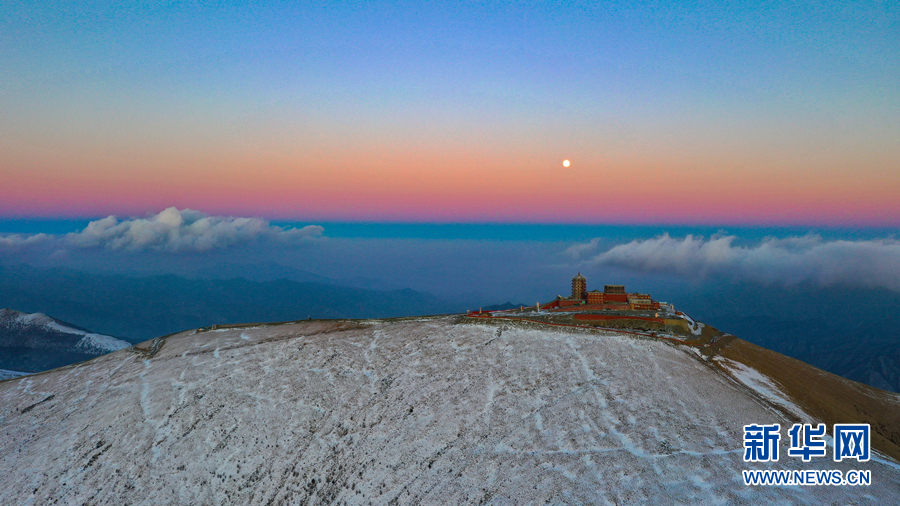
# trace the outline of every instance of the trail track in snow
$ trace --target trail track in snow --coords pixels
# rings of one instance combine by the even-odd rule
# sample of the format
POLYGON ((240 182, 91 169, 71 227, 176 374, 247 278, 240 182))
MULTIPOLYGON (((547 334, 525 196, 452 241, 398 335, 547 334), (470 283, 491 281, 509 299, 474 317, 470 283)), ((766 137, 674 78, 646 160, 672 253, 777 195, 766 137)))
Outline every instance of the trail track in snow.
POLYGON ((688 346, 620 333, 442 318, 388 321, 314 321, 268 326, 246 326, 172 335, 61 370, 0 382, 0 466, 0 504, 43 504, 59 498, 68 503, 113 504, 625 504, 896 503, 900 489, 900 471, 878 462, 803 462, 783 457, 779 463, 749 464, 742 462, 742 426, 749 423, 789 423, 787 416, 712 367, 688 346), (845 487, 744 487, 741 469, 824 468, 873 470, 873 485, 864 489, 845 487))

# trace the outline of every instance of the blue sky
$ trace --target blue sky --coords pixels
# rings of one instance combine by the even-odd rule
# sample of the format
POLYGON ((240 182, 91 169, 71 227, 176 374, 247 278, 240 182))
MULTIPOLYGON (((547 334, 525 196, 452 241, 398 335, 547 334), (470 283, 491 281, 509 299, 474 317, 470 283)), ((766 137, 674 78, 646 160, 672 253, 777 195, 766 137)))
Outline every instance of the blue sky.
POLYGON ((649 224, 729 226, 897 226, 900 147, 900 14, 892 2, 743 3, 637 2, 464 2, 211 3, 15 2, 0 5, 0 212, 6 218, 137 216, 174 206, 218 214, 298 221, 649 224), (618 212, 591 205, 574 211, 565 206, 573 185, 557 175, 564 157, 573 159, 569 175, 583 200, 599 194, 618 212), (476 188, 469 181, 483 181, 492 191, 476 188), (639 202, 640 213, 621 210, 639 202), (654 188, 662 180, 670 191, 654 188))
POLYGON ((252 3, 6 2, 0 13, 0 262, 66 266, 97 271, 187 274, 210 264, 272 262, 332 278, 373 278, 387 285, 481 297, 495 301, 553 297, 579 269, 597 280, 615 279, 648 290, 707 280, 764 283, 783 277, 826 285, 844 283, 894 290, 900 205, 900 9, 892 2, 749 3, 633 2, 424 2, 252 3), (198 232, 194 219, 215 228, 198 232))

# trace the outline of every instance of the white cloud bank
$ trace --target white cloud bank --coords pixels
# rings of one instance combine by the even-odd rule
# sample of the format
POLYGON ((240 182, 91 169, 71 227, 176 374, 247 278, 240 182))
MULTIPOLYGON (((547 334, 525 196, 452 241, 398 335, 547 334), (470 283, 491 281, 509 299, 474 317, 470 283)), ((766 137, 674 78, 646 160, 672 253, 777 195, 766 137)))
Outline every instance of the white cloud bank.
POLYGON ((53 241, 53 236, 46 234, 40 233, 38 234, 29 235, 23 234, 16 234, 0 235, 0 248, 13 249, 19 249, 35 245, 44 244, 53 241))
POLYGON ((55 246, 61 248, 85 248, 137 252, 141 251, 192 252, 204 252, 216 249, 222 249, 261 240, 272 240, 286 242, 296 242, 320 236, 323 230, 322 226, 310 225, 299 229, 293 228, 287 229, 272 225, 262 218, 253 218, 210 216, 190 209, 180 210, 170 207, 157 214, 142 218, 120 220, 113 216, 90 222, 84 230, 60 237, 43 234, 28 236, 19 234, 0 237, 0 246, 18 248, 55 242, 55 246))
POLYGON ((599 241, 576 245, 568 251, 571 255, 585 259, 591 264, 618 267, 644 273, 673 274, 688 277, 728 276, 735 278, 770 283, 792 284, 810 280, 822 285, 842 284, 872 288, 884 288, 900 292, 900 241, 893 239, 867 240, 826 240, 814 235, 781 239, 771 238, 749 247, 734 245, 736 236, 715 236, 709 239, 689 235, 681 239, 666 234, 652 239, 631 241, 598 253, 599 241))

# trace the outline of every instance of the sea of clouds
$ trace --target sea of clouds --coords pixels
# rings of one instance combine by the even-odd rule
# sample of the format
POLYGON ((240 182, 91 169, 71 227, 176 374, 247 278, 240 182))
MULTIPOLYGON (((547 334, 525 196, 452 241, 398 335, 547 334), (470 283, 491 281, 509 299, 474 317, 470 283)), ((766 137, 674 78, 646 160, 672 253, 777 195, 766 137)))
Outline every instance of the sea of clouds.
POLYGON ((527 241, 366 238, 325 239, 323 226, 279 227, 259 217, 212 216, 198 211, 171 207, 156 214, 122 219, 112 216, 90 222, 83 230, 66 234, 0 234, 0 254, 7 260, 44 265, 93 258, 96 264, 137 266, 137 254, 156 259, 165 266, 192 256, 220 261, 235 259, 247 264, 267 261, 296 267, 328 277, 377 277, 395 286, 463 292, 494 287, 493 298, 508 294, 533 298, 548 291, 558 291, 559 282, 580 270, 610 279, 628 273, 644 279, 683 279, 788 284, 813 282, 823 286, 842 285, 900 291, 900 241, 891 237, 859 239, 824 238, 813 234, 752 240, 731 234, 671 236, 667 233, 653 237, 603 237, 580 243, 534 239, 527 241))
POLYGON ((636 240, 606 248, 598 239, 570 247, 568 252, 570 256, 587 265, 617 267, 633 272, 706 278, 723 276, 745 281, 793 284, 810 281, 826 286, 839 284, 869 288, 884 288, 900 292, 900 241, 893 239, 857 240, 826 240, 815 234, 796 237, 768 238, 751 245, 735 245, 739 237, 732 235, 720 235, 707 238, 690 235, 680 238, 665 234, 649 239, 636 240))
POLYGON ((144 218, 119 219, 112 215, 99 220, 91 221, 84 230, 59 236, 44 234, 29 235, 17 234, 0 236, 0 247, 19 248, 35 245, 49 245, 59 249, 102 249, 116 251, 162 251, 175 253, 186 252, 205 252, 260 241, 271 240, 291 243, 321 236, 323 228, 314 224, 301 228, 284 228, 270 224, 267 220, 260 218, 210 216, 204 213, 188 209, 180 210, 170 207, 157 214, 152 214, 144 218))

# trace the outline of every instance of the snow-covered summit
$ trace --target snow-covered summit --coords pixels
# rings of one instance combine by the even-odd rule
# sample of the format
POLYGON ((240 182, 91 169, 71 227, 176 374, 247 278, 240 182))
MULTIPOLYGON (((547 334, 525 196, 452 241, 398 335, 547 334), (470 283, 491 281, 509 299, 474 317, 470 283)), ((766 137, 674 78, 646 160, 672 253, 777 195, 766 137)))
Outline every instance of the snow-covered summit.
POLYGON ((10 309, 0 309, 0 368, 34 372, 55 368, 89 359, 101 355, 129 347, 130 343, 111 336, 91 332, 40 313, 29 314, 10 309))
POLYGON ((750 423, 780 423, 786 431, 794 419, 822 415, 814 399, 796 400, 781 383, 742 363, 741 374, 732 375, 686 345, 619 333, 447 317, 386 321, 319 321, 184 333, 158 339, 71 368, 0 382, 0 486, 0 503, 183 504, 348 504, 896 504, 900 498, 900 468, 882 456, 867 463, 799 460, 785 457, 776 463, 743 463, 742 426, 750 423), (815 469, 872 470, 871 487, 747 487, 741 481, 741 469, 815 469), (772 393, 760 395, 760 374, 772 393))
POLYGON ((121 350, 132 345, 127 342, 110 336, 94 333, 72 326, 41 313, 28 314, 10 309, 0 309, 0 332, 22 331, 30 329, 41 329, 47 331, 78 336, 79 340, 74 346, 79 350, 89 353, 101 354, 121 350))

